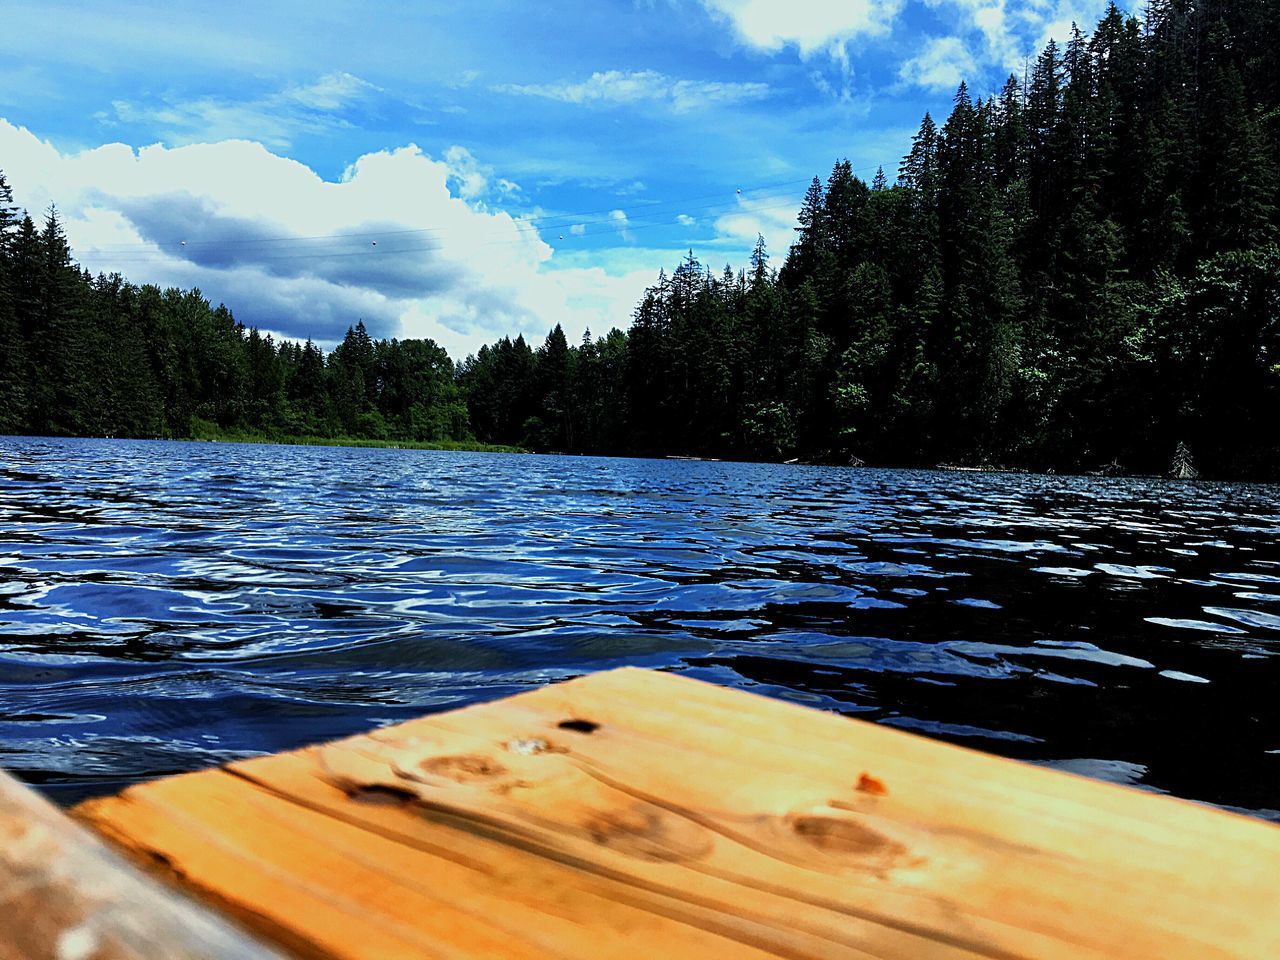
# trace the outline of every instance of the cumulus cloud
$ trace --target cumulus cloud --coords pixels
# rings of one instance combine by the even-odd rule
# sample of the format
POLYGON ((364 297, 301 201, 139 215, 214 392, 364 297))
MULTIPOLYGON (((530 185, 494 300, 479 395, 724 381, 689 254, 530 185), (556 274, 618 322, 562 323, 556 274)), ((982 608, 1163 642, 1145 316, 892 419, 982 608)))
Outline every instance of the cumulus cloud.
POLYGON ((286 148, 299 134, 315 134, 351 126, 343 114, 351 109, 370 106, 385 91, 350 73, 334 72, 320 77, 312 83, 294 85, 256 98, 233 100, 216 97, 177 98, 171 95, 147 102, 116 100, 112 102, 112 112, 99 114, 98 119, 109 125, 122 123, 147 125, 172 143, 209 142, 234 138, 251 139, 275 148, 286 148))
POLYGON ((973 57, 964 43, 956 37, 930 38, 920 54, 904 62, 899 69, 899 80, 930 90, 941 91, 955 90, 961 82, 967 79, 972 80, 977 66, 973 57))
POLYGON ((362 155, 336 182, 325 180, 308 167, 249 141, 232 141, 176 147, 112 144, 67 154, 28 131, 0 119, 0 155, 19 202, 36 213, 56 199, 77 259, 92 271, 118 271, 137 282, 200 288, 210 299, 227 302, 241 321, 286 336, 332 342, 359 318, 381 336, 430 336, 458 357, 499 336, 521 332, 538 340, 558 321, 571 336, 626 323, 649 276, 558 263, 532 225, 494 207, 506 189, 468 152, 458 147, 435 159, 414 146, 362 155))
POLYGON ((687 214, 681 214, 677 215, 676 220, 681 226, 690 227, 696 225, 697 221, 695 218, 687 214))
POLYGON ((1011 4, 1004 0, 925 0, 954 29, 951 36, 932 39, 924 51, 902 65, 899 79, 933 89, 958 86, 959 79, 976 80, 978 69, 989 68, 1020 74, 1028 58, 1034 59, 1051 38, 1063 43, 1069 36, 1072 23, 1079 24, 1082 30, 1090 30, 1105 11, 1108 0, 1032 0, 1026 3, 1011 4), (957 70, 966 74, 959 78, 957 70))
POLYGON ((545 84, 506 84, 495 87, 498 91, 515 95, 539 97, 574 104, 621 104, 656 103, 668 106, 678 113, 764 98, 769 95, 769 85, 759 82, 730 82, 676 79, 655 71, 624 72, 616 71, 594 72, 587 80, 578 82, 567 81, 545 84))
MULTIPOLYGON (((492 168, 479 162, 464 146, 452 145, 444 151, 442 158, 448 170, 450 183, 455 187, 458 194, 462 199, 475 202, 480 200, 490 191, 490 180, 493 175, 492 168)), ((518 187, 510 181, 501 179, 497 182, 504 195, 518 192, 518 187)))
POLYGON ((701 0, 704 7, 716 17, 730 24, 740 39, 750 46, 767 51, 776 51, 788 45, 795 45, 803 57, 818 53, 832 53, 841 57, 845 55, 845 43, 857 37, 882 35, 888 32, 903 6, 903 0, 843 0, 837 3, 830 0, 790 0, 785 4, 773 0, 701 0))

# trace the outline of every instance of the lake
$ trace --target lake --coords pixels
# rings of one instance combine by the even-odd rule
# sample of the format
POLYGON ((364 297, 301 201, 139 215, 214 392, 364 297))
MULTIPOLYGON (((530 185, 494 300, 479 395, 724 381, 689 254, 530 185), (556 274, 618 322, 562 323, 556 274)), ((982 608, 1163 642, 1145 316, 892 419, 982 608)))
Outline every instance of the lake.
POLYGON ((1280 487, 1258 485, 702 462, 223 444, 0 438, 0 763, 65 803, 138 780, 331 738, 622 664, 666 669, 994 752, 1280 819, 1280 487))

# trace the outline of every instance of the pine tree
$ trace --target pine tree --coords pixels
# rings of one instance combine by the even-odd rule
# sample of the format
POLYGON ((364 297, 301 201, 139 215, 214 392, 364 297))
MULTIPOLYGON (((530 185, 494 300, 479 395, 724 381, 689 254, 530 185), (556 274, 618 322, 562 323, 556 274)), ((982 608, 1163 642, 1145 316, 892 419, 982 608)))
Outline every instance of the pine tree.
POLYGON ((1226 24, 1218 23, 1210 32, 1207 47, 1206 79, 1202 91, 1201 115, 1212 115, 1214 121, 1203 123, 1199 153, 1197 222, 1194 228, 1202 240, 1197 246, 1203 254, 1259 246, 1276 237, 1276 191, 1279 184, 1275 161, 1264 133, 1265 125, 1246 96, 1244 83, 1231 56, 1232 39, 1226 24))
POLYGON ((575 412, 572 400, 574 394, 572 354, 561 325, 557 324, 548 334, 544 343, 535 354, 535 387, 537 398, 536 426, 527 428, 526 444, 537 448, 564 451, 572 448, 575 442, 575 412))
POLYGON ((806 192, 798 217, 797 237, 782 271, 783 281, 790 287, 796 287, 813 276, 830 247, 825 218, 825 193, 821 180, 815 176, 806 192))
POLYGON ((56 209, 51 206, 46 215, 44 226, 35 242, 35 253, 37 257, 35 299, 30 305, 28 345, 31 359, 32 381, 29 390, 32 412, 32 425, 36 432, 54 434, 97 433, 99 425, 96 421, 97 406, 91 366, 86 348, 90 346, 88 328, 83 315, 83 280, 74 263, 56 209))
POLYGON ((752 290, 759 290, 769 279, 769 259, 763 235, 759 233, 751 255, 750 286, 752 290))
POLYGON ((899 183, 912 191, 924 208, 932 207, 937 189, 937 157, 939 145, 939 133, 931 115, 926 111, 919 130, 913 139, 910 152, 903 160, 899 173, 899 183))
POLYGON ((21 223, 9 184, 0 170, 0 434, 17 433, 26 429, 28 422, 28 382, 26 348, 20 329, 16 312, 13 272, 15 265, 15 247, 21 223))

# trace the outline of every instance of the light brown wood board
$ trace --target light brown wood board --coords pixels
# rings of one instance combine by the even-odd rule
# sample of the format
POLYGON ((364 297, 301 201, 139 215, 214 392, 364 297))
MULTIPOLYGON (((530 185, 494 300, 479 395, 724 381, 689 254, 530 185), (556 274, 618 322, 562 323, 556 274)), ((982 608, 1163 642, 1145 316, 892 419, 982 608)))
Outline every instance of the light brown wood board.
POLYGON ((911 734, 665 673, 624 668, 384 729, 338 742, 145 784, 81 806, 77 814, 116 844, 286 949, 311 957, 734 958, 1280 958, 1280 827, 1204 806, 978 753, 911 734))

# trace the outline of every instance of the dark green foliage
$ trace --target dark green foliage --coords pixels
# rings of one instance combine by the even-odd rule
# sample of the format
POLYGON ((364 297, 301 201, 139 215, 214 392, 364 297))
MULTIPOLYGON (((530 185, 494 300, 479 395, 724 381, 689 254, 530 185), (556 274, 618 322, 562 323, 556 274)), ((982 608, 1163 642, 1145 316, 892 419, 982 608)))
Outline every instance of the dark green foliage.
POLYGON ((507 337, 490 346, 486 346, 458 367, 458 381, 466 398, 471 424, 477 435, 488 442, 518 446, 529 430, 529 420, 537 415, 534 407, 535 355, 520 335, 513 341, 507 337))
MULTIPOLYGON (((926 115, 892 186, 880 170, 868 187, 840 160, 825 181, 815 177, 802 202, 794 245, 776 274, 758 244, 749 273, 717 275, 690 257, 646 292, 628 333, 608 342, 618 359, 604 379, 599 372, 604 340, 577 348, 575 422, 592 425, 576 433, 523 437, 541 445, 585 451, 815 459, 897 464, 1000 463, 1047 469, 1130 469, 1165 473, 1180 443, 1208 474, 1280 477, 1280 280, 1277 155, 1280 138, 1280 56, 1264 37, 1280 16, 1277 0, 1230 0, 1209 5, 1169 0, 1151 5, 1146 25, 1110 6, 1091 38, 1075 28, 1063 47, 1050 42, 1024 78, 1011 77, 993 98, 975 101, 963 84, 942 127, 926 115)), ((489 432, 477 413, 493 402, 491 363, 482 350, 463 386, 481 439, 513 439, 518 433, 489 432)), ((537 387, 505 415, 513 424, 540 413, 537 387)))
POLYGON ((28 382, 26 342, 19 325, 17 298, 20 284, 14 272, 19 230, 21 226, 10 188, 2 173, 0 173, 0 433, 11 433, 23 428, 29 416, 28 382))

